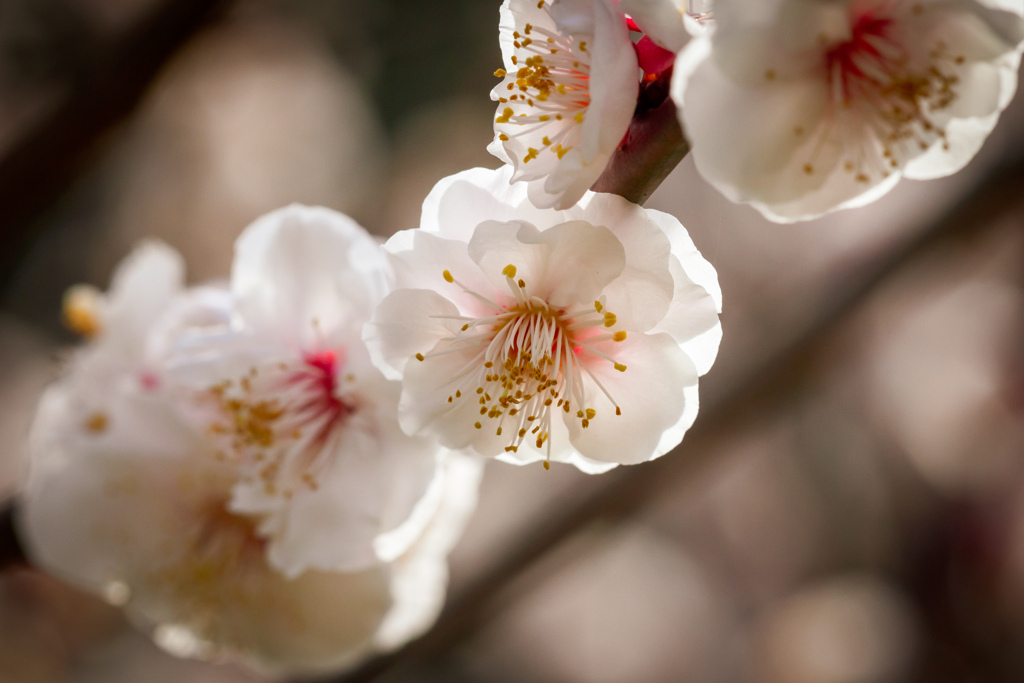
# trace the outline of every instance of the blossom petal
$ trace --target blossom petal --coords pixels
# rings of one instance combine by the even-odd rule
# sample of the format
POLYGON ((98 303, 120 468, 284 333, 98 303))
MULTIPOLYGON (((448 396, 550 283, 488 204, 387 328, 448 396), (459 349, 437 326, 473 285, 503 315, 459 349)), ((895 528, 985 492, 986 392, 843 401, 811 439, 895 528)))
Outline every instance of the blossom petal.
POLYGON ((461 324, 451 322, 461 314, 453 303, 435 292, 423 289, 401 289, 391 293, 382 301, 370 322, 364 327, 364 336, 374 362, 389 379, 400 379, 415 354, 427 352, 442 338, 456 334, 461 324))
POLYGON ((596 361, 589 364, 588 368, 607 391, 608 396, 586 375, 584 380, 588 397, 587 402, 597 413, 586 429, 572 416, 566 416, 573 444, 582 455, 595 461, 631 464, 648 461, 665 453, 667 444, 661 443, 662 433, 678 423, 684 412, 685 402, 683 388, 697 384, 697 371, 693 363, 674 340, 667 334, 632 335, 614 348, 615 357, 628 368, 623 372, 615 370, 611 363, 596 361), (616 404, 621 408, 621 415, 616 415, 616 404))
POLYGON ((540 233, 532 224, 521 222, 502 223, 490 222, 480 225, 468 245, 469 254, 496 288, 507 289, 503 271, 510 264, 518 269, 512 280, 524 279, 527 294, 540 297, 554 306, 568 306, 595 301, 609 284, 620 275, 625 264, 625 253, 619 240, 606 228, 578 220, 554 226, 540 233))
POLYGON ((236 297, 239 312, 248 324, 271 335, 282 335, 284 343, 308 348, 327 336, 347 330, 358 331, 350 321, 367 319, 386 291, 386 264, 377 244, 352 219, 328 209, 293 205, 263 216, 246 229, 236 244, 236 257, 233 265, 231 287, 236 297))
POLYGON ((683 19, 684 9, 682 0, 622 0, 619 5, 620 10, 628 14, 643 32, 664 48, 677 53, 689 39, 689 34, 684 25, 683 19))
POLYGON ((476 506, 478 489, 483 470, 483 462, 470 456, 449 452, 444 457, 439 474, 441 486, 440 504, 430 523, 416 544, 393 565, 391 584, 394 605, 379 628, 376 638, 376 645, 385 650, 390 650, 425 632, 434 621, 442 608, 448 580, 447 557, 460 537, 476 506))

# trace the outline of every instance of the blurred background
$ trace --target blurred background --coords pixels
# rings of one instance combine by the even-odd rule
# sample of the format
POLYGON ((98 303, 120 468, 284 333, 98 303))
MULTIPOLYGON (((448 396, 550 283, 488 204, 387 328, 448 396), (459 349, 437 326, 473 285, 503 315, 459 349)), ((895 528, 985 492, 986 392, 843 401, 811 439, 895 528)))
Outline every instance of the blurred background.
MULTIPOLYGON (((904 182, 878 204, 797 225, 772 225, 748 208, 727 203, 684 161, 647 205, 677 215, 719 273, 725 296, 724 341, 717 365, 702 382, 702 413, 680 449, 653 464, 592 478, 565 466, 488 466, 477 514, 452 558, 451 608, 422 643, 344 680, 581 683, 650 682, 853 683, 1024 681, 1024 102, 1018 95, 977 158, 955 177, 927 183, 904 182)), ((486 152, 494 109, 488 95, 498 65, 497 0, 0 0, 0 444, 0 499, 15 495, 23 469, 25 435, 39 392, 59 372, 59 350, 75 341, 59 324, 61 295, 79 281, 105 287, 113 266, 142 237, 158 237, 185 253, 193 283, 227 275, 235 236, 259 214, 295 200, 345 211, 381 236, 417 225, 420 202, 437 179, 468 167, 497 165, 486 152)), ((132 630, 111 607, 31 571, 0 575, 0 682, 257 681, 237 667, 174 660, 132 630)))

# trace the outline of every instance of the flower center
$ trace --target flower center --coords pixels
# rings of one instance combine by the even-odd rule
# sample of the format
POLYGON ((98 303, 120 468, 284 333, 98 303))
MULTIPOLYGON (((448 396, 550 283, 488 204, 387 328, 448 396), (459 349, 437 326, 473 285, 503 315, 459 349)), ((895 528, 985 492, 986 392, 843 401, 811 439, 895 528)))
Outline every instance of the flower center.
POLYGON ((621 416, 621 409, 588 366, 598 358, 611 362, 616 370, 625 372, 627 368, 594 345, 606 341, 622 342, 626 339, 626 331, 611 331, 618 319, 599 301, 574 311, 551 305, 541 297, 531 295, 523 278, 515 281, 516 267, 510 264, 502 271, 511 295, 502 306, 461 285, 448 271, 444 271, 444 280, 459 286, 492 308, 494 314, 480 318, 456 317, 464 323, 458 335, 447 339, 452 348, 416 357, 421 362, 434 355, 470 351, 472 358, 452 382, 456 390, 446 398, 453 410, 462 402, 475 400, 479 405, 479 419, 473 423, 476 429, 483 429, 485 421, 490 421, 498 436, 508 433, 509 443, 505 452, 515 452, 529 438, 539 450, 547 443, 549 460, 552 414, 559 409, 579 420, 585 429, 598 414, 589 404, 583 378, 586 374, 615 407, 616 414, 621 416))
MULTIPOLYGON (((851 18, 851 38, 829 48, 825 55, 827 74, 832 96, 832 105, 840 116, 851 114, 860 117, 858 124, 874 132, 880 144, 884 161, 880 169, 860 158, 847 158, 843 166, 859 182, 869 182, 872 175, 888 176, 891 169, 900 167, 897 158, 906 144, 925 150, 939 138, 945 150, 949 148, 943 123, 936 120, 936 114, 948 108, 958 97, 956 67, 966 61, 963 55, 951 55, 945 42, 939 41, 927 52, 925 59, 914 58, 898 38, 897 29, 906 30, 907 16, 886 16, 870 11, 851 18)), ((907 7, 899 5, 895 8, 913 16, 924 12, 923 5, 915 3, 907 7)), ((804 169, 809 175, 814 172, 813 165, 807 164, 804 169)))
MULTIPOLYGON (((344 399, 344 387, 339 385, 339 371, 343 363, 334 350, 305 354, 298 362, 268 363, 252 368, 248 374, 237 381, 227 380, 210 389, 219 409, 219 418, 211 426, 211 431, 223 438, 227 445, 220 455, 254 465, 268 495, 292 496, 298 487, 317 488, 318 473, 327 463, 346 417, 354 411, 353 401, 344 399)), ((355 378, 348 374, 344 379, 350 383, 355 378)))
POLYGON ((513 32, 513 43, 516 53, 510 60, 519 67, 514 74, 499 68, 494 74, 505 79, 504 84, 510 95, 499 97, 499 102, 506 105, 496 119, 501 131, 498 137, 503 141, 527 135, 524 163, 528 163, 546 151, 560 159, 578 143, 580 125, 590 104, 589 85, 590 66, 587 40, 567 36, 527 23, 513 32))

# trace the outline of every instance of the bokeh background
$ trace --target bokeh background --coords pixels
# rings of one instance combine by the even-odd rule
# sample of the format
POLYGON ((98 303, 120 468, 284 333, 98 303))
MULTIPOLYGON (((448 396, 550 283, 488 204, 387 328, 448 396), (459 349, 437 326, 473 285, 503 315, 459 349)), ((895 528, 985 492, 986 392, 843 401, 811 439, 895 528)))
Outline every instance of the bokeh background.
MULTIPOLYGON (((848 683, 1024 682, 1024 101, 1018 96, 977 158, 955 177, 927 183, 904 182, 878 204, 797 225, 775 225, 719 196, 685 160, 647 205, 677 215, 718 270, 726 298, 720 359, 701 385, 703 412, 681 448, 654 464, 593 478, 566 467, 489 465, 477 514, 452 558, 452 607, 426 641, 348 679, 402 681, 601 683, 633 682, 848 683)), ((321 204, 349 213, 380 236, 417 225, 420 202, 437 179, 468 167, 497 165, 484 149, 491 137, 493 71, 499 64, 496 0, 0 0, 0 499, 15 495, 24 469, 24 438, 39 392, 60 370, 61 350, 76 341, 58 323, 62 292, 76 282, 106 286, 112 268, 139 238, 158 237, 184 252, 194 283, 227 275, 233 239, 255 216, 289 202, 321 204)), ((180 661, 160 652, 105 604, 28 570, 0 575, 0 682, 240 682, 260 679, 232 665, 180 661)))

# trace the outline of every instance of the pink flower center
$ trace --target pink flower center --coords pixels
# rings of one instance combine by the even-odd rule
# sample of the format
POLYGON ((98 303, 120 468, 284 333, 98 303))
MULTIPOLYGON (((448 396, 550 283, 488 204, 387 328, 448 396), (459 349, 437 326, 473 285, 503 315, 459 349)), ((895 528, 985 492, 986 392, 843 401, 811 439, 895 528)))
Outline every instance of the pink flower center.
MULTIPOLYGON (((480 430, 489 421, 497 436, 508 435, 509 444, 504 451, 514 453, 528 439, 539 449, 549 442, 552 416, 559 410, 578 419, 582 428, 587 428, 596 415, 584 390, 584 375, 588 376, 616 407, 616 414, 621 414, 621 410, 588 366, 596 360, 612 363, 616 371, 625 372, 627 368, 594 345, 600 342, 626 340, 626 331, 611 331, 618 321, 599 301, 574 311, 553 306, 541 298, 530 294, 524 279, 515 280, 516 268, 510 264, 502 271, 511 294, 498 303, 462 287, 493 309, 493 314, 479 318, 455 317, 464 322, 458 335, 450 340, 452 348, 415 356, 420 362, 455 350, 466 355, 467 365, 452 381, 453 392, 446 398, 453 411, 468 401, 480 404, 473 427, 480 430)), ((443 276, 447 282, 463 287, 448 270, 443 276)))
MULTIPOLYGON (((301 361, 265 364, 254 368, 238 381, 226 380, 210 390, 217 403, 219 418, 211 426, 211 431, 222 437, 225 446, 221 456, 256 465, 268 495, 292 496, 299 485, 316 490, 318 474, 330 458, 347 417, 355 411, 354 401, 345 398, 340 375, 344 362, 338 351, 326 350, 303 354, 301 361)), ((343 378, 350 383, 354 378, 349 375, 343 378)))
MULTIPOLYGON (((851 9, 849 38, 830 44, 824 33, 820 39, 825 48, 823 66, 830 93, 825 125, 817 131, 807 131, 800 125, 793 130, 797 137, 809 136, 807 148, 813 155, 803 167, 808 176, 817 173, 816 152, 839 143, 851 154, 841 161, 843 168, 858 182, 866 183, 886 177, 904 161, 939 142, 947 150, 945 127, 949 118, 946 112, 958 98, 959 72, 966 59, 963 55, 952 54, 947 43, 937 38, 931 45, 921 16, 932 10, 919 3, 896 1, 868 9, 851 9), (868 134, 866 147, 859 148, 846 142, 852 129, 868 134)), ((764 77, 769 81, 776 79, 776 72, 769 68, 764 77)))

